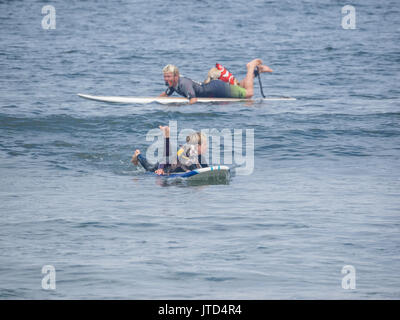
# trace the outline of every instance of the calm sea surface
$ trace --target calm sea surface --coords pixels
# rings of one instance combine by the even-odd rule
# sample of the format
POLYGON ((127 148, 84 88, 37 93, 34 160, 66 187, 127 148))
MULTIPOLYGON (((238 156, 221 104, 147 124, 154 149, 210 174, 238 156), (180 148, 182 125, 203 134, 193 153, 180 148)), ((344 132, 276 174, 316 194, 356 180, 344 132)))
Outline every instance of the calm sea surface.
MULTIPOLYGON (((112 1, 0 1, 0 299, 400 299, 400 5, 398 1, 352 1, 356 15, 356 29, 342 29, 342 7, 348 3, 339 1, 282 1, 112 1), (195 185, 161 180, 130 164, 130 158, 136 147, 145 152, 152 142, 145 139, 148 131, 175 120, 179 129, 254 130, 254 169, 251 175, 233 175, 228 183, 195 185), (161 69, 168 63, 176 64, 184 75, 201 82, 215 62, 223 64, 239 79, 244 78, 247 62, 259 56, 275 72, 261 76, 267 96, 291 96, 298 100, 231 104, 161 105, 118 105, 80 99, 76 93, 124 96, 155 96, 165 90, 161 69), (56 29, 42 29, 42 7, 50 4, 56 9, 56 29), (46 265, 54 266, 56 273, 56 290, 44 290, 42 268, 46 265), (355 289, 344 289, 342 267, 354 266, 355 289)), ((257 82, 254 97, 261 98, 257 82)))

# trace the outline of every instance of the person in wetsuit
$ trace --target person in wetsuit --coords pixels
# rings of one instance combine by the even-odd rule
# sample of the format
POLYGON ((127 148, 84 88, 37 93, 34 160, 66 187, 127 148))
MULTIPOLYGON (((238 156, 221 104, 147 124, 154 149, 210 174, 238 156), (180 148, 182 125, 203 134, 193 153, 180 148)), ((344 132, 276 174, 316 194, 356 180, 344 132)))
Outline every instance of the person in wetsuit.
POLYGON ((163 132, 165 139, 165 155, 167 160, 166 163, 161 163, 152 164, 141 154, 139 149, 137 149, 132 157, 131 162, 135 165, 141 164, 146 171, 154 172, 159 175, 167 175, 176 172, 184 172, 194 170, 197 168, 201 168, 208 167, 207 163, 203 160, 201 155, 205 153, 207 149, 207 138, 202 132, 197 132, 190 135, 186 138, 186 144, 180 147, 176 155, 176 160, 174 163, 170 163, 169 158, 170 157, 169 150, 169 126, 159 126, 160 130, 163 132))
POLYGON ((189 99, 190 104, 196 103, 198 97, 217 98, 241 98, 239 99, 251 98, 254 94, 254 86, 255 68, 260 73, 273 71, 269 67, 262 65, 261 59, 256 59, 251 61, 246 65, 247 69, 246 77, 240 82, 240 85, 232 85, 221 80, 212 80, 208 83, 201 84, 185 77, 180 76, 179 70, 176 66, 169 64, 163 68, 163 73, 165 84, 169 87, 159 96, 163 97, 170 96, 174 92, 189 99))

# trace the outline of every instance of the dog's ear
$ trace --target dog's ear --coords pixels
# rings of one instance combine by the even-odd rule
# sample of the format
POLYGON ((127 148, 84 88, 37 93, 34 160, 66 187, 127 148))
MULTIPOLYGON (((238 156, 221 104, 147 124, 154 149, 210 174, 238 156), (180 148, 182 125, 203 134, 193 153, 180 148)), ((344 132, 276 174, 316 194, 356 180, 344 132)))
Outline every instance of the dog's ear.
POLYGON ((207 78, 203 81, 203 84, 206 84, 210 82, 212 78, 211 79, 210 73, 209 71, 207 78))

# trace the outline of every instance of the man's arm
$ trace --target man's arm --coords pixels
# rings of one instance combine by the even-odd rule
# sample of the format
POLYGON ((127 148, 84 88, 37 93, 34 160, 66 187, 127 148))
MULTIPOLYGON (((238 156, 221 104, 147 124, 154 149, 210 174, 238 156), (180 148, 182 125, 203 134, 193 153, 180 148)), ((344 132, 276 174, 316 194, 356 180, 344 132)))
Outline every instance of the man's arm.
POLYGON ((161 131, 162 131, 165 138, 165 148, 164 152, 166 159, 166 163, 164 164, 160 164, 158 169, 154 172, 158 175, 163 175, 165 174, 165 170, 169 165, 169 144, 170 132, 170 128, 167 126, 162 126, 160 125, 159 127, 161 131))

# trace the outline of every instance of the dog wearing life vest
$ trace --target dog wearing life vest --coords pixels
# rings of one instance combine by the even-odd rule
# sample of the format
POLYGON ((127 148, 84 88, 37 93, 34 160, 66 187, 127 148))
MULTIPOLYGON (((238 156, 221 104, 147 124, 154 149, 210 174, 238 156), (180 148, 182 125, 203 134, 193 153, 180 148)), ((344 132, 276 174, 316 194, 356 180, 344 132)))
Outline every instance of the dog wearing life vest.
POLYGON ((227 82, 232 85, 239 85, 239 83, 237 79, 225 68, 219 64, 217 62, 216 67, 211 68, 209 71, 206 80, 202 83, 206 84, 210 82, 212 80, 221 80, 225 82, 227 82))

